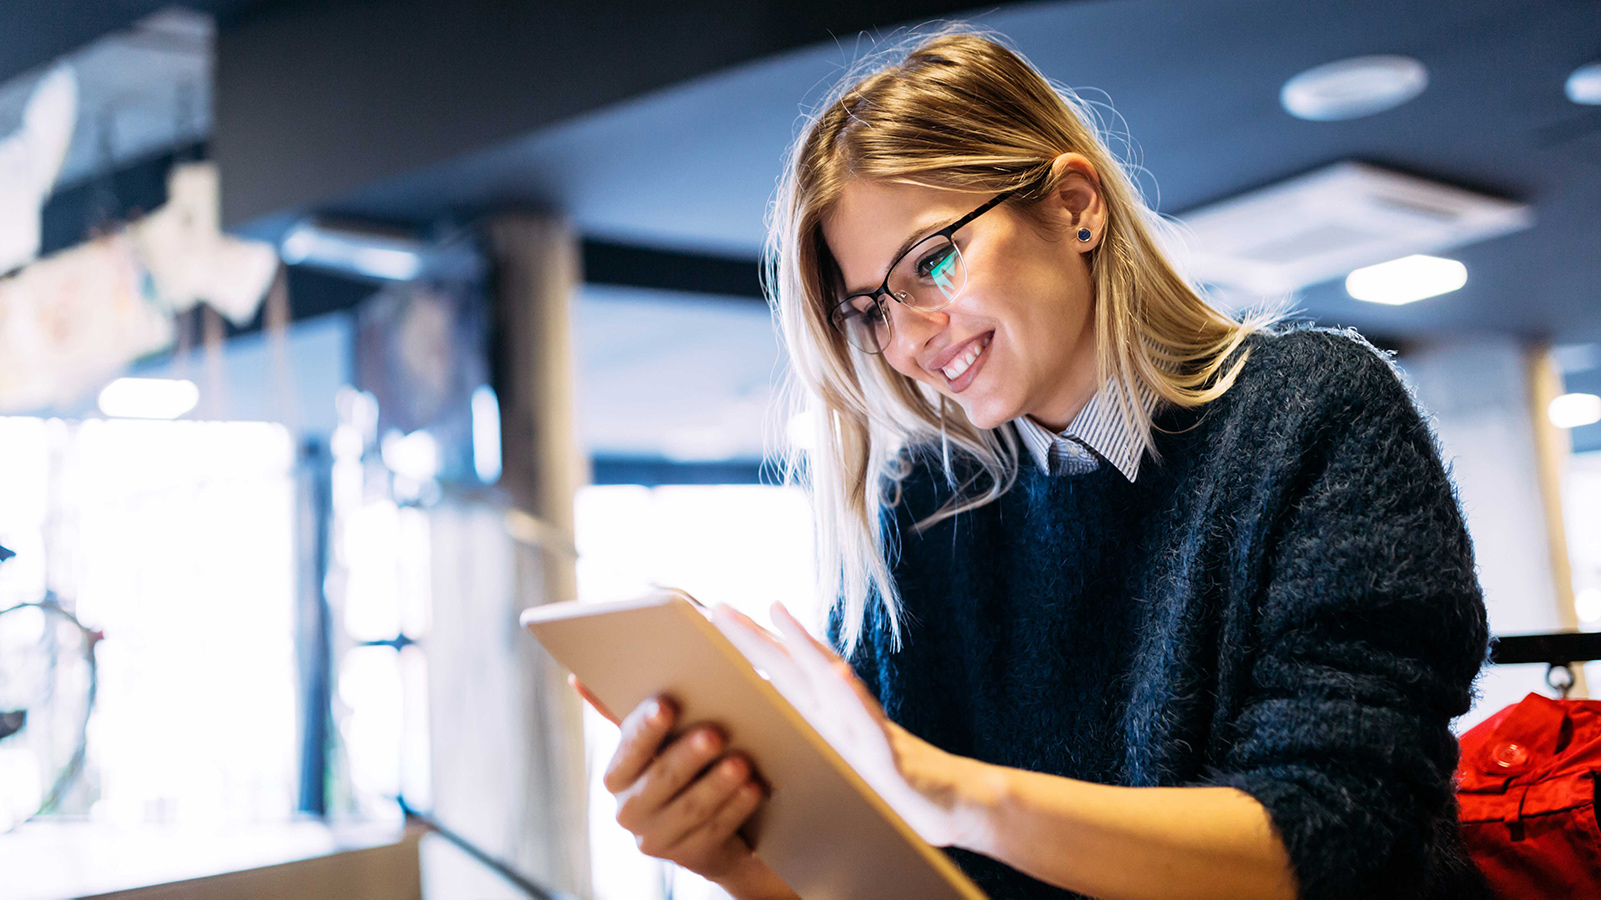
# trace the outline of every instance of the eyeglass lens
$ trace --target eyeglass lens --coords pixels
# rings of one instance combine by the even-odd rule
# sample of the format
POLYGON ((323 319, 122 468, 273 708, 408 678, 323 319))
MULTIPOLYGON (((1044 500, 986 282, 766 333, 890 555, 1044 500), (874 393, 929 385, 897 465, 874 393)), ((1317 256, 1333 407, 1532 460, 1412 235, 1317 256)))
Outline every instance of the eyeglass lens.
MULTIPOLYGON (((943 235, 934 235, 916 245, 900 258, 888 279, 888 289, 900 303, 923 311, 940 309, 952 302, 965 286, 967 275, 961 254, 951 239, 943 235)), ((835 325, 852 345, 868 353, 882 352, 888 345, 890 330, 888 300, 881 295, 877 297, 862 294, 849 297, 838 306, 832 316, 835 325)))

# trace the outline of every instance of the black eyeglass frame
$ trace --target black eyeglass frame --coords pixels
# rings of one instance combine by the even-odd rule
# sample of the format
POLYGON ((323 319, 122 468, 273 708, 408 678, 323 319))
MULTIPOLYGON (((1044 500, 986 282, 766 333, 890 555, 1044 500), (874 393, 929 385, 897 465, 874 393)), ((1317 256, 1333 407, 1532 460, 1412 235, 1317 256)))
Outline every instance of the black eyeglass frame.
MULTIPOLYGON (((891 319, 881 297, 886 296, 913 309, 936 311, 955 301, 954 295, 943 304, 932 307, 913 307, 889 289, 889 280, 902 260, 916 249, 934 238, 943 238, 950 241, 954 247, 954 233, 980 216, 1021 192, 1034 186, 1040 178, 1031 183, 1003 191, 958 220, 919 239, 896 257, 889 266, 884 280, 878 288, 871 292, 851 294, 836 304, 829 317, 836 330, 851 343, 841 324, 843 320, 837 313, 841 308, 862 297, 868 297, 884 318, 887 327, 892 329, 891 319)), ((868 351, 850 344, 862 352, 873 356, 883 353, 883 349, 868 351)))

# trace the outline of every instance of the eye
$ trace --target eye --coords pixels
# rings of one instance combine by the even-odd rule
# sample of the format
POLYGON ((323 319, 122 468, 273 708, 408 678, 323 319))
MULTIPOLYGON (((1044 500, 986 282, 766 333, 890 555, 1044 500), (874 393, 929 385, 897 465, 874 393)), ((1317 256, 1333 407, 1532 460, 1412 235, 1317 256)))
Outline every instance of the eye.
POLYGON ((867 325, 876 327, 884 321, 884 316, 882 306, 874 300, 867 298, 860 298, 860 305, 854 307, 855 314, 867 325))
POLYGON ((875 299, 866 295, 854 295, 841 302, 834 311, 835 322, 840 325, 859 323, 872 327, 876 327, 885 321, 883 308, 875 299))
POLYGON ((928 278, 940 269, 948 266, 954 255, 954 244, 944 244, 921 258, 916 267, 916 272, 919 278, 928 278))

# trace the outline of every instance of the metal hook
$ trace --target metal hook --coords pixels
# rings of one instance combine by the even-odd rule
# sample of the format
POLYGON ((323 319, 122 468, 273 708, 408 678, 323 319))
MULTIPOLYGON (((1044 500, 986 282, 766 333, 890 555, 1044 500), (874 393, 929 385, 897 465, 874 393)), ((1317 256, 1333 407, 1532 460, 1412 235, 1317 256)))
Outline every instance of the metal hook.
POLYGON ((1553 689, 1559 692, 1561 699, 1566 699, 1575 682, 1575 676, 1568 663, 1551 663, 1548 668, 1545 679, 1548 685, 1553 689))

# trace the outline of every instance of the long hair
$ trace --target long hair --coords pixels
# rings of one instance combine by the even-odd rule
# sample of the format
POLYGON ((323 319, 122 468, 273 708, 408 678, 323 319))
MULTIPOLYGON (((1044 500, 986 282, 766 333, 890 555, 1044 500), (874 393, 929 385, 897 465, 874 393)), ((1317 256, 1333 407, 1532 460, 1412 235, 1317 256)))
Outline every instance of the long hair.
POLYGON ((902 606, 892 576, 890 538, 883 511, 899 502, 899 482, 912 468, 906 450, 937 445, 945 477, 954 489, 951 501, 914 525, 916 530, 997 499, 1014 484, 1019 466, 1019 442, 1011 427, 980 429, 935 391, 894 371, 882 357, 853 351, 828 319, 844 285, 821 230, 847 183, 860 178, 990 194, 1027 187, 1011 202, 1021 215, 1037 217, 1041 200, 1055 192, 1064 173, 1051 177, 1051 162, 1064 151, 1082 154, 1096 167, 1107 212, 1105 237, 1086 255, 1094 293, 1093 315, 1100 381, 1130 388, 1114 392, 1116 411, 1140 437, 1140 450, 1155 455, 1150 414, 1131 388, 1146 385, 1163 402, 1194 408, 1230 389, 1247 353, 1241 344, 1269 318, 1240 322, 1210 306, 1161 249, 1173 226, 1150 209, 1100 132, 1092 109, 1068 88, 1054 84, 997 37, 954 26, 931 36, 915 36, 854 66, 807 118, 789 153, 768 221, 763 280, 791 363, 786 386, 790 415, 808 431, 786 449, 784 473, 808 486, 815 516, 818 584, 836 597, 843 648, 850 654, 862 635, 872 594, 881 602, 893 647, 900 647, 902 606), (952 454, 974 464, 957 487, 952 454))

